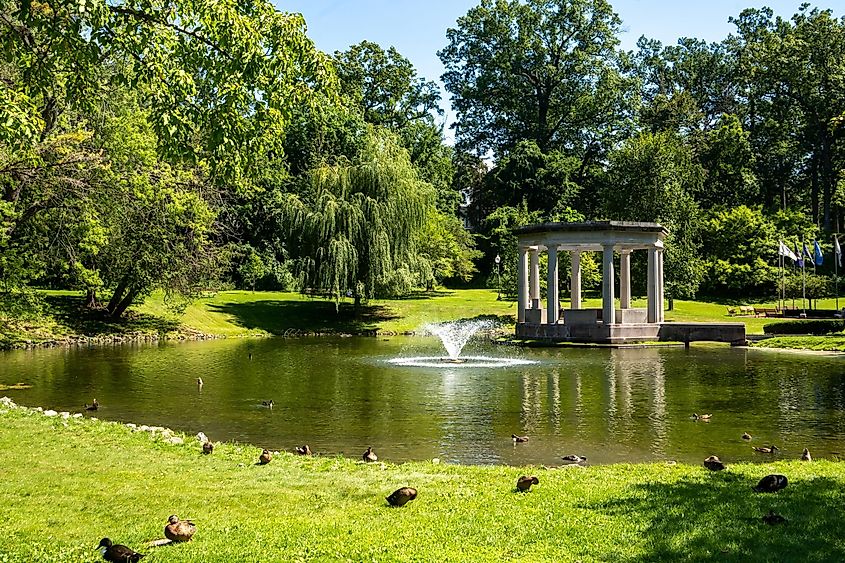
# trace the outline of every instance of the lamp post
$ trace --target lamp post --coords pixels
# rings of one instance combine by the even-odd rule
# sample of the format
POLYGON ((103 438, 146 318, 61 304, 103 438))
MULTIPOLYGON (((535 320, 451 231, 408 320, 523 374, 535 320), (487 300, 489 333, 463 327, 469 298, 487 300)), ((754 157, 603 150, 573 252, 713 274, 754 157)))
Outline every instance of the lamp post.
POLYGON ((500 301, 501 299, 501 280, 500 271, 501 257, 497 254, 495 258, 495 261, 497 273, 497 279, 498 289, 497 300, 500 301))

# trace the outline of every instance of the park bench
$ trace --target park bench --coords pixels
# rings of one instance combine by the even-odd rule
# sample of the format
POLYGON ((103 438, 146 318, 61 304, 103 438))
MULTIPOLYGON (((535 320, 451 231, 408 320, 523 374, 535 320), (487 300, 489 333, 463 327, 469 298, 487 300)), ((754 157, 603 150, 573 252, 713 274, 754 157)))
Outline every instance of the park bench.
POLYGON ((754 307, 753 309, 755 317, 762 315, 766 317, 778 317, 782 315, 781 311, 778 307, 772 308, 762 308, 754 307))

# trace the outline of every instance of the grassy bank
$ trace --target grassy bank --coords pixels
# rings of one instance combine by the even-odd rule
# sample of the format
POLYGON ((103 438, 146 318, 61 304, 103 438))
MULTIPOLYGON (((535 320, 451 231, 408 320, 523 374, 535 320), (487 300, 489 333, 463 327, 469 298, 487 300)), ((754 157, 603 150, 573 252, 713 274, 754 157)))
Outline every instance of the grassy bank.
POLYGON ((829 335, 825 336, 790 336, 776 337, 760 341, 754 344, 755 347, 779 349, 791 349, 836 352, 845 352, 845 336, 841 335, 829 335))
MULTIPOLYGON (((494 290, 445 290, 418 294, 402 299, 370 301, 356 317, 350 301, 341 302, 337 309, 333 301, 308 297, 295 293, 232 291, 221 292, 196 300, 178 314, 170 309, 159 293, 131 309, 126 319, 119 322, 109 321, 101 312, 85 310, 82 295, 74 292, 44 291, 45 305, 40 314, 27 319, 0 318, 0 347, 12 347, 50 342, 69 342, 80 336, 106 341, 140 338, 193 338, 205 335, 231 337, 328 333, 371 334, 376 331, 399 333, 416 331, 429 322, 481 317, 495 318, 506 331, 515 323, 516 307, 515 301, 499 300, 494 290)), ((679 300, 674 302, 674 310, 665 312, 668 321, 745 322, 748 334, 762 334, 763 325, 773 319, 728 316, 725 304, 679 300)), ((601 307, 600 298, 585 299, 585 307, 601 307)), ((644 298, 633 301, 634 307, 646 307, 644 298)), ((818 303, 823 308, 834 307, 831 300, 818 303)), ((564 299, 562 308, 570 304, 564 299)))
POLYGON ((828 561, 845 559, 845 546, 839 537, 845 514, 835 508, 845 501, 845 463, 828 461, 733 465, 719 474, 688 465, 651 464, 560 468, 447 466, 430 462, 369 464, 333 457, 303 458, 281 453, 268 466, 256 466, 258 447, 221 443, 211 456, 202 456, 195 440, 176 446, 113 422, 52 418, 23 409, 1 409, 0 470, 5 482, 0 491, 0 516, 5 526, 0 538, 0 561, 94 561, 98 541, 104 535, 149 554, 145 561, 481 561, 804 560, 828 561), (190 544, 144 549, 145 542, 161 537, 166 518, 173 513, 194 519, 200 530, 190 544), (777 494, 754 494, 750 487, 770 471, 788 475, 791 485, 777 494), (418 488, 419 498, 400 509, 388 508, 383 497, 405 484, 418 488), (517 476, 536 473, 541 484, 525 495, 513 491, 517 476), (759 519, 771 509, 787 517, 790 523, 773 529, 759 519))

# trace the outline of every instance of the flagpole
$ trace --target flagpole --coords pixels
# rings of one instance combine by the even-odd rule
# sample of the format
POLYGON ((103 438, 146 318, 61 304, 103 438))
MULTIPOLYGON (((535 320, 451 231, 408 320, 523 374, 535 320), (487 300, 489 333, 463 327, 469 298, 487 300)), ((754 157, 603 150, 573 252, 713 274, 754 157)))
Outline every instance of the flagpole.
POLYGON ((834 258, 835 280, 835 298, 837 312, 839 310, 838 291, 838 261, 841 257, 837 254, 836 249, 838 246, 838 233, 833 235, 835 241, 834 250, 834 258))
MULTIPOLYGON (((806 308, 805 304, 806 298, 806 278, 805 263, 806 257, 801 257, 803 258, 802 263, 802 314, 805 319, 806 317, 806 308)), ((802 236, 802 245, 801 252, 806 255, 804 238, 802 236)))

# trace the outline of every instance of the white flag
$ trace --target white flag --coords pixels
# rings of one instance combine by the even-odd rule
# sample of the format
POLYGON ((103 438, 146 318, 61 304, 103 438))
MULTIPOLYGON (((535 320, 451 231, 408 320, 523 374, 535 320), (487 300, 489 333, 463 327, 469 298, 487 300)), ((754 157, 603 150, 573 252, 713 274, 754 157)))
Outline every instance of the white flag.
POLYGON ((793 251, 788 248, 782 241, 779 241, 779 248, 778 253, 779 255, 788 257, 794 261, 798 261, 798 258, 793 251))
POLYGON ((838 238, 835 234, 834 237, 834 244, 835 254, 839 268, 840 267, 842 266, 841 256, 842 257, 841 249, 839 243, 838 238))

